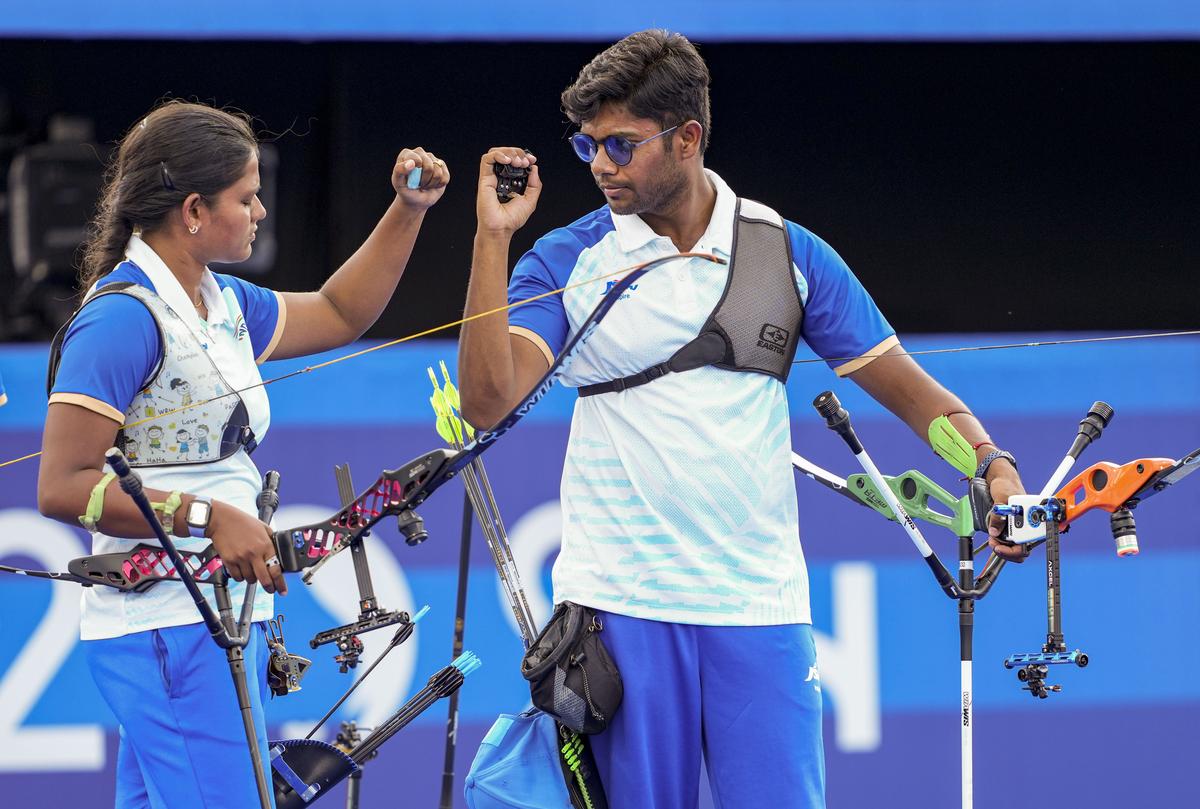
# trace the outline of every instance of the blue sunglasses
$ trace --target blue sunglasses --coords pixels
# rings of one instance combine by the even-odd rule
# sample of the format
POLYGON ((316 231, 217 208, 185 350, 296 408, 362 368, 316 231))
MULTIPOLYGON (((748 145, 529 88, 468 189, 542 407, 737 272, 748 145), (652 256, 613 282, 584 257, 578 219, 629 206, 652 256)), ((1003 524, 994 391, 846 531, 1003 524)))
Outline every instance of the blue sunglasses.
MULTIPOLYGON (((601 141, 610 160, 618 166, 627 166, 632 160, 634 151, 637 147, 654 140, 677 129, 681 125, 676 125, 640 141, 634 142, 623 136, 613 135, 606 137, 601 141)), ((598 154, 599 145, 594 138, 581 132, 577 132, 571 136, 570 140, 576 154, 583 162, 590 164, 598 154)))

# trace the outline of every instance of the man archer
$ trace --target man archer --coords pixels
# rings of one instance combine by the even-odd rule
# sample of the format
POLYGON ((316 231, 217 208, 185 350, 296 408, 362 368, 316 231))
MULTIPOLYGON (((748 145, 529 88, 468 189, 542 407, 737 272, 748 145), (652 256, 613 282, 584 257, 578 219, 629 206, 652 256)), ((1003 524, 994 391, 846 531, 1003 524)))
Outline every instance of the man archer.
MULTIPOLYGON (((604 641, 621 670, 626 696, 609 729, 591 741, 611 806, 645 809, 695 809, 702 753, 717 806, 824 807, 820 690, 811 625, 807 571, 800 546, 785 382, 799 338, 923 437, 931 420, 945 412, 976 450, 979 469, 997 502, 1024 491, 1011 455, 998 449, 966 406, 907 357, 890 325, 840 256, 820 238, 760 203, 741 199, 703 161, 711 130, 708 69, 693 45, 681 35, 653 29, 633 34, 596 56, 562 94, 562 109, 579 128, 570 141, 607 201, 603 207, 540 238, 507 279, 509 242, 537 206, 542 184, 535 157, 516 147, 494 147, 481 158, 468 316, 566 287, 570 289, 464 325, 459 343, 463 414, 476 426, 492 425, 529 391, 603 295, 603 285, 582 283, 623 267, 681 252, 713 253, 728 264, 684 257, 648 272, 614 307, 577 355, 562 382, 579 389, 562 476, 562 548, 553 569, 554 602, 573 601, 601 611, 604 641), (529 169, 527 192, 502 205, 496 197, 495 164, 529 169)), ((989 544, 1005 558, 1021 559, 1025 552, 999 541, 999 519, 994 517, 989 544)))

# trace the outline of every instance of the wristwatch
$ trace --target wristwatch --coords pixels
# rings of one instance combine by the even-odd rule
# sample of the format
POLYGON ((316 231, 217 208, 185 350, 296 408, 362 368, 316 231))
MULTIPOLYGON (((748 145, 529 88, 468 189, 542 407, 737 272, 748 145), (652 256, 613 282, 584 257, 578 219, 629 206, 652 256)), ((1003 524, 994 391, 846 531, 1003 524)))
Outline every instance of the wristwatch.
POLYGON ((984 478, 991 464, 996 460, 1002 458, 1010 462, 1015 469, 1017 465, 1015 458, 1011 453, 1001 450, 995 450, 988 453, 981 461, 975 473, 975 477, 980 478, 984 478))
POLYGON ((188 505, 185 516, 185 521, 189 529, 189 536, 197 538, 201 538, 205 536, 212 514, 212 503, 211 498, 203 496, 195 496, 188 505))

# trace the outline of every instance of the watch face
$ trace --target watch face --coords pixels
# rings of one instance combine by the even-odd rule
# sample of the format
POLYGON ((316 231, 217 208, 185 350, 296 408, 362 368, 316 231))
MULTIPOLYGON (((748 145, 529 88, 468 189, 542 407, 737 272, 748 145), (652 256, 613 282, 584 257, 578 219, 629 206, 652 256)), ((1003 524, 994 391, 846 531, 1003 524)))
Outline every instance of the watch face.
POLYGON ((211 503, 199 500, 193 500, 189 507, 186 520, 189 525, 200 527, 207 527, 211 513, 211 503))

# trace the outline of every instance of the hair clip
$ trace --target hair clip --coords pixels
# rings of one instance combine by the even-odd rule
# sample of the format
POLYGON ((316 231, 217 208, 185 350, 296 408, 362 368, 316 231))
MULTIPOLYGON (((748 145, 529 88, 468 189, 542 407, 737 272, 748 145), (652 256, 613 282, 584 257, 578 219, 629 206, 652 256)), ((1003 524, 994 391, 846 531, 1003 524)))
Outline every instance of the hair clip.
POLYGON ((160 176, 163 187, 168 190, 176 191, 177 189, 169 173, 165 163, 160 161, 160 176))

